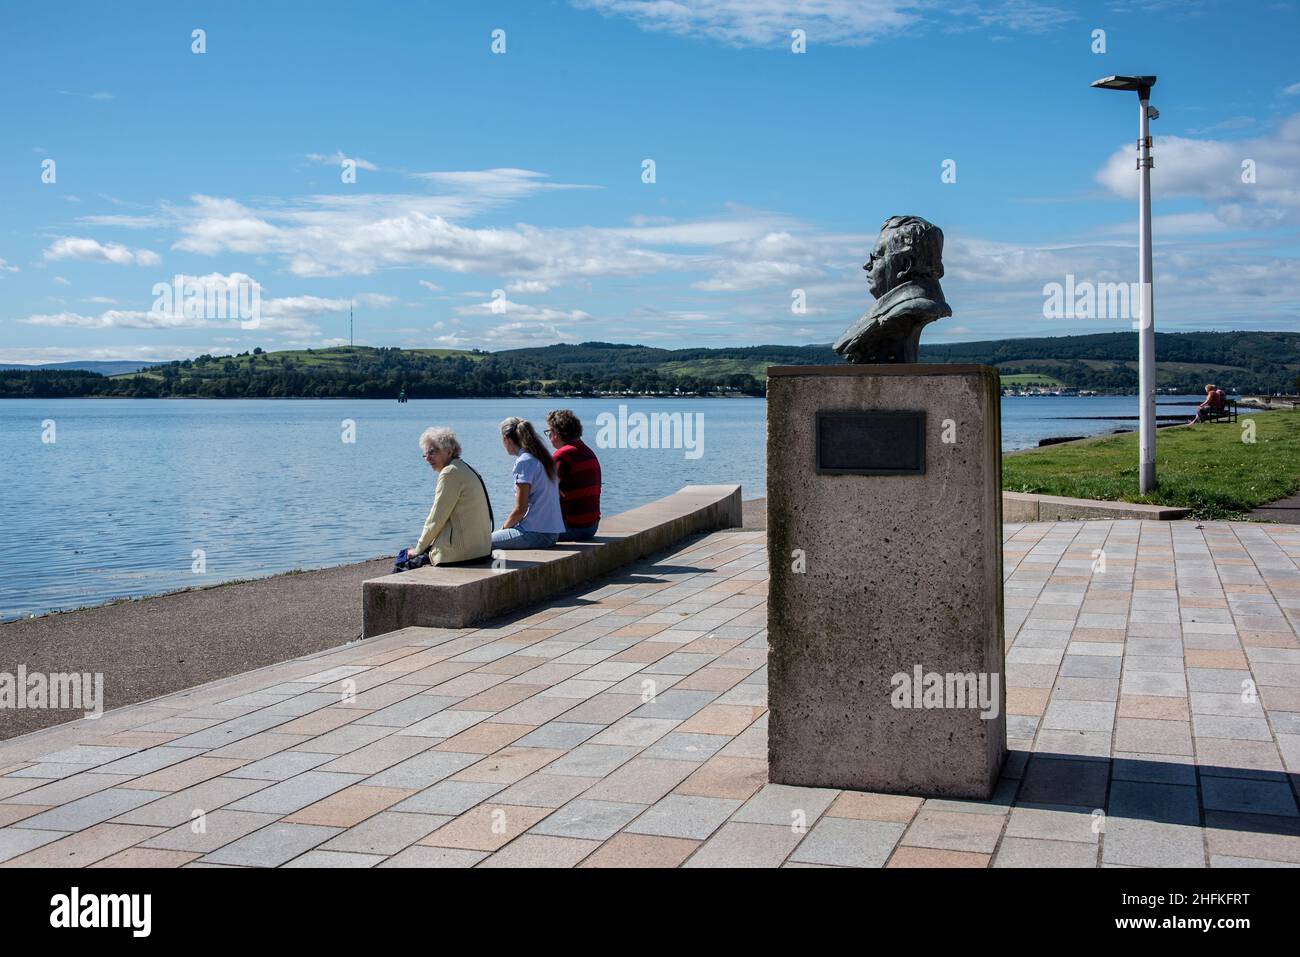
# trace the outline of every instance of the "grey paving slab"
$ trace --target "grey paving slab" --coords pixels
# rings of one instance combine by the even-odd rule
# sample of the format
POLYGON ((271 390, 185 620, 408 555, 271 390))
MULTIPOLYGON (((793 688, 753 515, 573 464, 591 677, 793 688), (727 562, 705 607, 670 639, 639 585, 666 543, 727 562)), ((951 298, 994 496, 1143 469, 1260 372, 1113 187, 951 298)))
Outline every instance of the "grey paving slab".
POLYGON ((1206 809, 1294 817, 1299 816, 1295 797, 1290 786, 1285 781, 1254 780, 1232 777, 1216 777, 1208 776, 1202 778, 1201 784, 1203 803, 1206 809))
POLYGON ((1184 825, 1199 825, 1200 815, 1196 788, 1178 785, 1128 781, 1113 781, 1111 787, 1107 808, 1108 818, 1122 817, 1145 821, 1184 825))
POLYGON ((281 781, 317 767, 331 760, 332 756, 327 754, 303 752, 290 750, 278 753, 227 772, 225 776, 236 778, 249 778, 273 781, 281 781))
POLYGON ((688 795, 669 794, 648 809, 625 828, 626 832, 633 833, 703 840, 710 836, 742 804, 739 800, 688 795))
POLYGON ((166 796, 166 792, 150 791, 125 788, 110 788, 84 797, 25 819, 22 824, 25 829, 42 829, 68 831, 77 831, 85 829, 166 796))
POLYGON ((309 825, 276 823, 253 832, 232 842, 202 858, 202 862, 258 867, 277 867, 322 843, 340 832, 340 828, 309 825))
POLYGON ((546 770, 530 775, 500 792, 498 799, 501 804, 546 808, 557 808, 567 803, 592 787, 594 778, 550 773, 546 770))
POLYGON ((67 836, 70 831, 40 830, 13 826, 0 829, 0 862, 4 862, 67 836))
POLYGON ((695 691, 670 689, 657 694, 656 699, 643 705, 633 713, 634 717, 684 719, 689 717, 713 701, 718 697, 718 693, 709 691, 695 691))
POLYGON ((341 852, 386 855, 394 855, 430 834, 436 829, 453 820, 452 815, 442 815, 402 812, 390 810, 375 815, 358 824, 343 831, 322 844, 321 849, 341 852))
POLYGON ((494 712, 459 710, 445 710, 432 715, 407 727, 399 729, 396 734, 403 736, 416 736, 434 738, 446 738, 451 737, 493 716, 494 712))
POLYGON ((514 742, 514 746, 523 747, 571 749, 592 737, 605 729, 605 725, 552 721, 541 726, 514 742))
POLYGON ((832 789, 794 787, 769 783, 765 785, 736 812, 733 819, 739 823, 756 823, 791 827, 797 825, 807 828, 828 808, 840 792, 832 789))
POLYGON ((373 867, 385 860, 384 856, 348 852, 328 851, 318 849, 309 851, 283 865, 286 868, 311 868, 342 869, 346 868, 363 869, 373 867))
POLYGON ((687 868, 713 867, 734 868, 779 867, 803 838, 804 834, 795 831, 789 826, 740 822, 727 822, 684 863, 687 868))
POLYGON ((530 833, 560 837, 604 840, 611 837, 646 809, 645 805, 615 802, 586 800, 580 798, 569 802, 555 811, 530 829, 530 833))
POLYGON ((1205 867, 1205 858, 1203 833, 1200 827, 1111 816, 1107 818, 1102 854, 1102 864, 1120 864, 1143 867, 1205 867))
POLYGON ((685 760, 702 762, 707 760, 723 748, 731 739, 725 735, 687 733, 674 731, 660 738, 642 753, 641 757, 669 760, 685 760))
POLYGON ((546 768, 547 772, 561 775, 580 776, 603 778, 635 756, 641 748, 630 746, 597 745, 588 743, 580 746, 552 762, 546 768))
POLYGON ((849 867, 882 868, 905 830, 904 824, 864 820, 825 817, 819 820, 790 856, 790 862, 811 863, 849 867))
POLYGON ((143 750, 96 768, 96 773, 129 775, 133 777, 146 775, 204 753, 204 749, 166 746, 161 746, 143 750))
POLYGON ((265 813, 260 813, 219 809, 205 814, 202 819, 188 821, 141 843, 142 847, 206 853, 210 852, 277 821, 280 815, 265 813))
POLYGON ((378 866, 383 867, 428 868, 468 868, 474 866, 489 856, 486 852, 460 849, 418 846, 412 846, 389 858, 378 866))
POLYGON ((364 784, 380 787, 411 788, 426 788, 478 762, 483 755, 445 751, 424 751, 366 778, 364 784))
POLYGON ((434 696, 420 693, 356 719, 353 724, 384 726, 396 728, 406 728, 455 704, 462 699, 446 696, 434 696))
POLYGON ((1098 866, 1098 845, 1090 843, 1080 843, 1034 838, 1006 836, 999 845, 991 866, 999 868, 1090 868, 1098 866))
POLYGON ((637 718, 629 716, 620 719, 590 739, 593 744, 624 746, 649 746, 672 730, 682 722, 676 719, 637 718))
POLYGON ((288 815, 362 780, 362 775, 333 772, 307 771, 295 777, 277 783, 230 804, 230 810, 243 810, 288 815))

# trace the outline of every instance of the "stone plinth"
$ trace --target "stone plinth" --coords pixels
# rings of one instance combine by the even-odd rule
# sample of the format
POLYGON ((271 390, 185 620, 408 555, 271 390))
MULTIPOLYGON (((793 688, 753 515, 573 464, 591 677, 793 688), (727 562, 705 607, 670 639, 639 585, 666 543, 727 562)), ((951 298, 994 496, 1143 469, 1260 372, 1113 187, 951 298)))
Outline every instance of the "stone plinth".
POLYGON ((772 783, 955 797, 987 798, 995 786, 1006 752, 1001 530, 1000 385, 996 369, 972 365, 847 365, 769 368, 767 469, 769 557, 769 772, 772 783), (849 474, 826 466, 867 468, 878 464, 897 474, 849 474))

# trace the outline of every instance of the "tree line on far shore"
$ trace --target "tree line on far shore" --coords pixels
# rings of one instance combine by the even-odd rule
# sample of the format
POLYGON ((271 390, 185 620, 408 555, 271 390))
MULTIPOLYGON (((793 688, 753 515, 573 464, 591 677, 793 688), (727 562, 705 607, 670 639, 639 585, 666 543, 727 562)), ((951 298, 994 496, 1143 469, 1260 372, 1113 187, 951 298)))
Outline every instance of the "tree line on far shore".
MULTIPOLYGON (((0 397, 395 398, 404 391, 409 398, 506 397, 531 394, 565 396, 612 394, 665 395, 764 395, 767 365, 841 364, 829 345, 670 349, 590 342, 494 352, 357 347, 339 347, 267 353, 259 348, 232 356, 203 355, 187 360, 150 365, 139 372, 107 376, 95 372, 64 368, 0 370, 0 397)), ((1162 389, 1198 394, 1211 381, 1231 392, 1268 394, 1300 390, 1300 333, 1246 331, 1225 333, 1157 333, 1158 385, 1162 389)), ((1136 332, 922 345, 921 362, 997 364, 1003 374, 1039 374, 1076 389, 1115 393, 1133 393, 1138 385, 1136 332)))

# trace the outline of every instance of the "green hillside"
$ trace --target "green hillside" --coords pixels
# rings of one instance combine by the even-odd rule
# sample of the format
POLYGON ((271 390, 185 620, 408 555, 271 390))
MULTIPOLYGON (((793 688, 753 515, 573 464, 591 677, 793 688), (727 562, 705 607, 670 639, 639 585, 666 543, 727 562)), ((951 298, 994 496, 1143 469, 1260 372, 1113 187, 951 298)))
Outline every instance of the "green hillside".
MULTIPOLYGON (((764 394, 767 366, 842 363, 829 345, 670 349, 633 345, 590 342, 492 352, 455 350, 342 347, 199 357, 106 377, 90 371, 44 369, 0 371, 0 396, 18 397, 95 395, 137 397, 394 397, 403 390, 412 398, 503 396, 526 394, 588 395, 595 394, 764 394)), ((921 346, 922 362, 996 364, 1009 387, 1041 384, 1111 392, 1133 392, 1137 385, 1137 335, 1130 332, 921 346)), ((1162 389, 1196 393, 1211 381, 1234 393, 1295 391, 1300 373, 1300 332, 1157 333, 1158 385, 1162 389)))

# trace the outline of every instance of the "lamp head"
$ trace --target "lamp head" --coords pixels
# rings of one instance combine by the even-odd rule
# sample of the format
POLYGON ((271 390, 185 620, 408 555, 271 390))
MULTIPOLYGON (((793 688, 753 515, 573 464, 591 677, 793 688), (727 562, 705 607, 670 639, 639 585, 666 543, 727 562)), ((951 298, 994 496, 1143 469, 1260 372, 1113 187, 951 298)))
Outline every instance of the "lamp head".
POLYGON ((1095 88, 1105 89, 1137 91, 1141 100, 1145 100, 1149 98, 1150 89, 1157 83, 1157 77, 1153 75, 1112 75, 1093 82, 1091 86, 1095 88))

